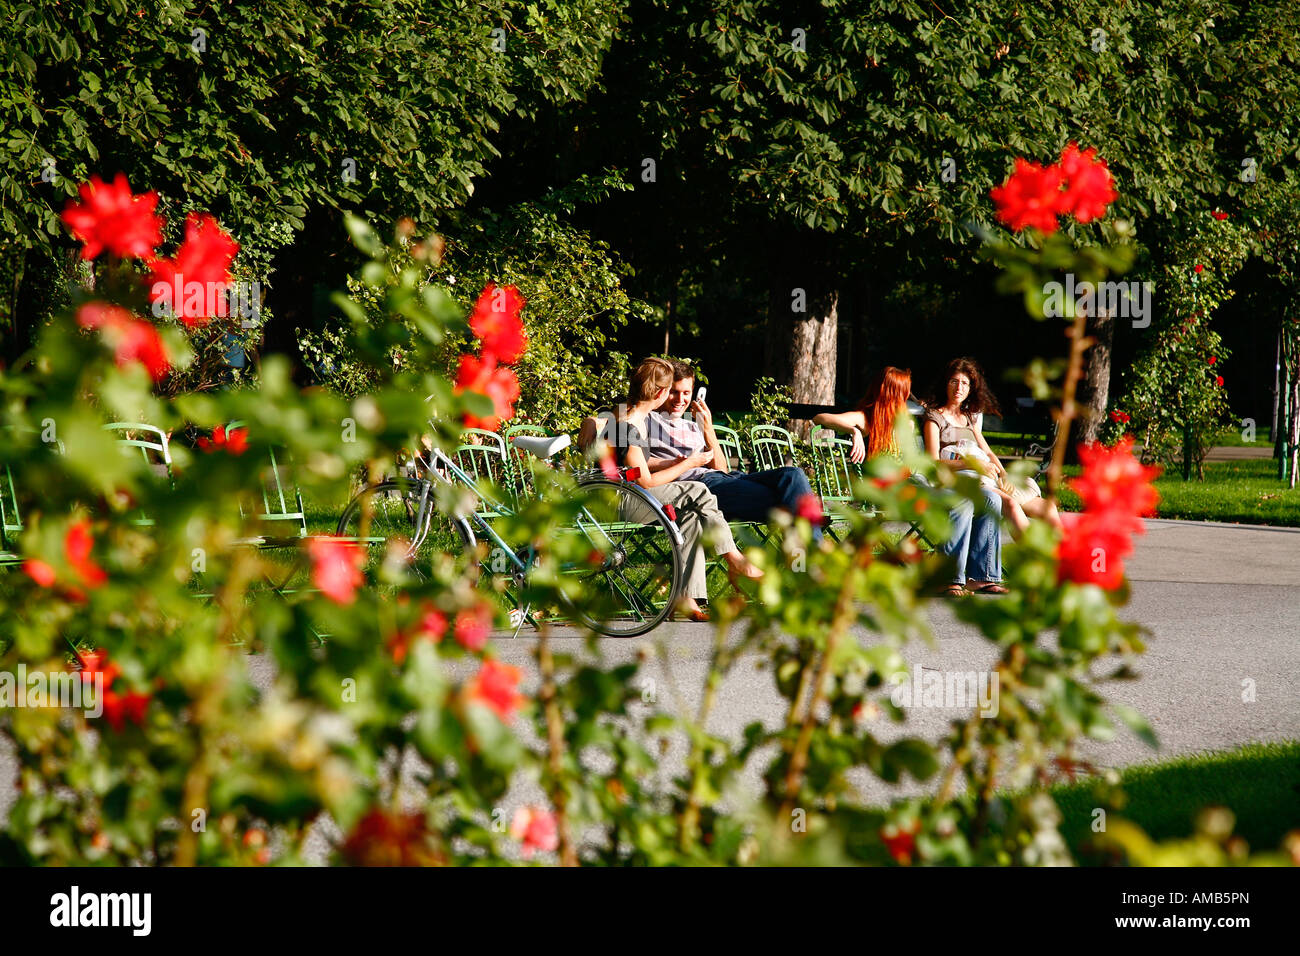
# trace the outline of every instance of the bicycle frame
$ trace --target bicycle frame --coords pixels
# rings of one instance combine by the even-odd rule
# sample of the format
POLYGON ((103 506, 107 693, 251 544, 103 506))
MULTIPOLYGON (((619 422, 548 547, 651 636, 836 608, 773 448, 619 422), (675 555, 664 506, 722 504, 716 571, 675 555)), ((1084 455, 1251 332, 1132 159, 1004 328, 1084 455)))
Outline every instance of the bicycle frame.
MULTIPOLYGON (((427 472, 436 476, 436 480, 452 487, 456 484, 438 469, 443 468, 460 483, 473 490, 499 514, 513 515, 514 511, 504 504, 482 494, 474 480, 440 449, 434 448, 427 472)), ((509 558, 518 573, 525 574, 531 564, 534 550, 530 543, 527 551, 528 561, 522 560, 508 544, 477 511, 466 517, 456 517, 457 521, 468 525, 471 517, 475 525, 509 558)), ((428 532, 432 517, 428 494, 435 483, 427 478, 422 483, 420 511, 417 517, 417 535, 412 544, 412 552, 418 549, 428 532)), ((610 545, 614 544, 600 524, 583 505, 577 517, 577 529, 590 536, 590 529, 595 529, 610 545)), ((674 520, 670 524, 674 547, 681 547, 684 542, 674 520)), ((646 499, 657 508, 662 508, 656 500, 647 495, 646 499)))

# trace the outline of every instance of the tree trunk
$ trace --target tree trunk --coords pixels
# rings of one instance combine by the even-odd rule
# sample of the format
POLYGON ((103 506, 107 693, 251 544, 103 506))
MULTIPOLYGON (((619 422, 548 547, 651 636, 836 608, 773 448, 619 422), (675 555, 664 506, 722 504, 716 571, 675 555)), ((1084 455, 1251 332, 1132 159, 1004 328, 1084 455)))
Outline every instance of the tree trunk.
POLYGON ((1105 421, 1109 395, 1113 348, 1114 318, 1104 314, 1089 318, 1086 328, 1086 335, 1095 341, 1087 353, 1085 374, 1079 383, 1077 398, 1079 415, 1075 432, 1075 443, 1087 443, 1099 441, 1101 431, 1105 421))
MULTIPOLYGON (((839 291, 833 279, 823 270, 791 268, 787 266, 772 283, 770 288, 765 361, 766 372, 780 385, 788 385, 795 403, 830 405, 834 403, 837 360, 839 291)), ((809 430, 809 423, 792 421, 789 427, 802 433, 809 430)))

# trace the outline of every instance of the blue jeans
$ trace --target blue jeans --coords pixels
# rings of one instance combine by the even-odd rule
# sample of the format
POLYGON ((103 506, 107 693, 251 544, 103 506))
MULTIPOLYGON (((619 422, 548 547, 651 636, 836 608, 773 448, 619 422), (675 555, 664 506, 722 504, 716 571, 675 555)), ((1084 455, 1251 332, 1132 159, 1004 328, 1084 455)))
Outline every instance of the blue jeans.
MULTIPOLYGON (((779 468, 749 473, 726 473, 713 470, 693 479, 702 482, 712 491, 724 516, 730 521, 766 522, 772 509, 779 507, 793 514, 797 513, 799 499, 813 492, 806 474, 798 467, 787 466, 779 468)), ((821 527, 813 527, 813 541, 820 541, 822 537, 821 527)))
POLYGON ((1001 497, 992 489, 981 487, 983 499, 979 506, 967 499, 962 499, 949 513, 953 533, 939 548, 940 552, 956 559, 956 584, 964 584, 968 580, 997 582, 1001 580, 1001 497))

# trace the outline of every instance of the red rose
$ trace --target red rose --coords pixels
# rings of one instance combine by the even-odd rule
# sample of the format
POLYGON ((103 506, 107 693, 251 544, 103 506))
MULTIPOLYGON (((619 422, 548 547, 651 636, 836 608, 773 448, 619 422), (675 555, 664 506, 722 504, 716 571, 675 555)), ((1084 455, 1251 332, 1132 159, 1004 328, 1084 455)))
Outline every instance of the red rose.
POLYGON ((824 517, 824 513, 821 502, 815 494, 805 494, 798 500, 796 516, 807 520, 815 526, 820 524, 824 517))
POLYGON ((1113 590, 1121 585, 1124 575, 1123 559, 1133 552, 1132 536, 1135 530, 1119 513, 1084 514, 1063 513, 1064 534, 1058 546, 1058 581, 1097 585, 1106 590, 1113 590))
POLYGON ((1216 376, 1216 386, 1223 387, 1225 379, 1221 376, 1216 376))
POLYGON ((99 330, 104 343, 114 350, 116 365, 124 369, 136 361, 143 365, 153 381, 158 382, 165 376, 170 366, 161 338, 152 323, 138 318, 126 309, 96 300, 81 306, 76 315, 81 328, 99 330))
POLYGON ((435 643, 440 640, 447 630, 448 624, 446 617, 439 611, 431 606, 426 604, 418 624, 417 629, 420 636, 433 640, 435 643))
POLYGON ((1227 212, 1217 211, 1212 212, 1212 216, 1217 220, 1223 221, 1229 218, 1227 212))
POLYGON ((152 262, 150 301, 169 303, 174 314, 191 326, 206 322, 208 318, 224 309, 220 298, 228 287, 231 265, 240 248, 239 244, 219 226, 215 218, 207 213, 190 213, 186 218, 184 238, 172 260, 160 259, 152 262))
POLYGON ((472 355, 462 355, 454 394, 461 394, 467 391, 483 394, 493 401, 494 409, 486 418, 467 413, 463 416, 465 426, 495 430, 502 420, 508 420, 514 416, 513 404, 520 396, 518 379, 513 369, 498 365, 496 355, 489 353, 480 358, 472 355))
POLYGON ((996 206, 996 217, 1015 232, 1032 227, 1046 233, 1054 233, 1058 227, 1057 216, 1063 180, 1061 167, 1054 165, 1045 167, 1018 157, 1013 172, 1004 184, 989 191, 996 206))
POLYGON ((1116 512, 1134 519, 1139 515, 1152 515, 1160 496, 1149 482, 1160 474, 1160 468, 1144 466, 1132 455, 1132 438, 1127 436, 1110 448, 1094 443, 1080 446, 1079 453, 1083 471, 1082 477, 1071 480, 1070 486, 1082 497, 1086 512, 1116 512))
POLYGON ((526 301, 514 285, 501 288, 490 282, 484 289, 477 301, 469 323, 473 332, 482 342, 484 355, 493 354, 501 364, 510 364, 518 360, 526 349, 527 339, 519 313, 526 301))
POLYGON ((48 588, 53 586, 56 576, 54 569, 47 563, 38 559, 26 559, 23 564, 23 570, 31 579, 41 587, 48 588))
POLYGON ((137 195, 132 194, 125 175, 119 172, 112 184, 106 184, 96 175, 78 188, 82 203, 68 202, 61 217, 76 238, 83 243, 82 256, 86 260, 94 259, 106 248, 121 258, 135 257, 149 258, 160 241, 163 222, 154 212, 158 201, 158 194, 152 191, 137 195))
POLYGON ((1065 192, 1059 197, 1057 209, 1062 213, 1072 215, 1081 223, 1087 223, 1104 216, 1108 205, 1119 196, 1113 185, 1113 179, 1106 162, 1097 158, 1095 148, 1080 151, 1076 143, 1071 142, 1062 153, 1059 165, 1065 180, 1065 192))
POLYGON ((470 700, 482 703, 491 709, 505 722, 509 722, 524 699, 516 690, 522 674, 519 668, 493 660, 485 660, 478 672, 467 685, 466 690, 470 700))
POLYGON ((364 562, 364 551, 353 542, 327 538, 312 538, 308 544, 309 553, 314 563, 312 577, 314 585, 332 601, 341 605, 351 604, 355 599, 356 588, 363 582, 361 567, 364 562))
POLYGON ((1208 362, 1209 365, 1214 365, 1217 361, 1217 357, 1213 355, 1209 357, 1208 362))
POLYGON ((102 586, 107 581, 107 575, 90 557, 93 542, 89 522, 83 519, 72 524, 65 535, 65 555, 69 565, 85 587, 92 589, 102 586))
POLYGON ((456 641, 468 650, 476 653, 482 651, 486 645, 492 629, 493 615, 491 607, 485 604, 481 604, 472 610, 459 612, 455 622, 454 634, 456 641))
POLYGON ((1204 267, 1202 264, 1196 264, 1194 268, 1194 272, 1199 274, 1203 271, 1204 267))
POLYGON ((247 448, 247 429, 237 428, 228 431, 224 425, 219 425, 214 430, 212 438, 200 437, 197 441, 197 445, 206 452, 215 449, 223 449, 235 455, 241 455, 247 448))
POLYGON ((511 827, 511 836, 522 841, 522 854, 525 859, 531 858, 534 851, 553 852, 558 846, 558 826, 554 814, 543 808, 520 807, 516 812, 511 827))

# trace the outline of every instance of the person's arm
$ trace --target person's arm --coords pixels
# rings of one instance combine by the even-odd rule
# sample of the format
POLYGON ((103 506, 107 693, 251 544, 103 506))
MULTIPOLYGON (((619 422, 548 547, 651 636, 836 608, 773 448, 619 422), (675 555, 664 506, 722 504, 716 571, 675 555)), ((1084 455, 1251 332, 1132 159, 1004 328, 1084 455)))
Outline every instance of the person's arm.
POLYGON ((630 469, 639 469, 635 482, 645 488, 657 487, 671 482, 690 469, 704 466, 709 459, 709 452, 705 451, 681 459, 657 471, 652 471, 642 448, 636 445, 632 445, 627 448, 626 467, 630 469))
POLYGON ((648 469, 652 472, 657 472, 666 468, 675 466, 686 459, 680 457, 676 458, 654 457, 656 458, 647 458, 648 469))
POLYGON ((1005 475, 1005 469, 999 459, 991 450, 982 433, 982 430, 977 423, 972 422, 972 430, 976 437, 977 442, 987 457, 994 470, 994 474, 1001 474, 1005 475))
POLYGON ((851 433, 853 443, 850 454, 850 460, 856 464, 865 460, 866 456, 865 440, 862 431, 866 428, 866 417, 863 412, 855 410, 842 413, 820 413, 812 419, 815 424, 841 431, 851 433))
POLYGON ((706 450, 712 454, 710 460, 704 467, 713 469, 725 473, 729 473, 729 464, 726 454, 721 448, 713 424, 711 411, 704 402, 697 399, 690 406, 695 424, 699 427, 706 443, 706 450))

